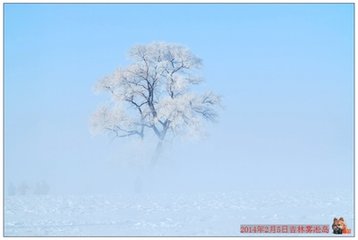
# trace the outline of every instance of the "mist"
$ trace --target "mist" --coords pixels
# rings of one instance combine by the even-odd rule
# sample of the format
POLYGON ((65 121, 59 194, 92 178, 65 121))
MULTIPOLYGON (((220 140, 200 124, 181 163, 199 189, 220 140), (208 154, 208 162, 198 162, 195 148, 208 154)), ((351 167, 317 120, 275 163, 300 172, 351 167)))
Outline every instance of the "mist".
MULTIPOLYGON (((6 3, 4 9, 4 236, 259 236, 255 233, 245 235, 240 229, 241 224, 319 224, 327 227, 321 235, 333 234, 331 227, 333 218, 344 217, 348 229, 354 226, 354 55, 354 6, 350 4, 14 4, 6 3), (186 89, 188 82, 196 85, 191 89, 196 97, 208 90, 218 95, 221 101, 217 122, 205 122, 202 134, 195 135, 172 134, 166 138, 156 164, 151 164, 159 138, 147 128, 143 140, 136 135, 120 138, 106 133, 93 136, 91 129, 91 118, 100 107, 114 99, 109 93, 98 94, 93 90, 98 83, 117 69, 129 66, 128 50, 139 44, 149 44, 155 42, 167 49, 163 42, 174 43, 184 46, 195 54, 186 56, 196 68, 194 74, 185 74, 187 82, 175 86, 180 90, 186 89), (197 74, 204 81, 198 86, 197 74)), ((192 95, 187 95, 183 102, 187 103, 192 95)), ((181 101, 175 103, 180 109, 181 101)), ((192 101, 200 105, 203 101, 192 101)))
MULTIPOLYGON (((12 184, 19 185, 23 183, 33 186, 42 181, 48 184, 51 194, 82 194, 86 195, 105 194, 193 193, 198 192, 247 191, 262 191, 316 189, 318 188, 327 190, 344 186, 349 189, 352 176, 349 172, 350 166, 342 164, 339 158, 316 152, 320 150, 308 140, 305 151, 311 151, 313 156, 302 156, 302 146, 297 146, 297 138, 291 139, 286 136, 276 136, 274 142, 263 133, 259 134, 254 137, 248 137, 250 133, 242 127, 232 128, 231 132, 225 132, 229 123, 234 121, 222 119, 220 123, 208 125, 207 135, 196 139, 178 136, 165 142, 163 150, 160 155, 156 165, 152 165, 150 161, 154 153, 157 140, 154 136, 144 140, 115 138, 108 135, 94 137, 90 134, 88 129, 83 129, 85 138, 76 133, 69 135, 56 136, 54 129, 45 129, 46 125, 40 125, 45 133, 42 137, 32 138, 33 148, 21 149, 27 153, 25 157, 14 159, 18 155, 24 152, 5 151, 5 184, 12 184), (336 172, 337 163, 343 169, 347 169, 338 182, 332 177, 336 172)), ((226 109, 223 116, 230 110, 226 109)), ((7 143, 11 143, 10 136, 7 143)))

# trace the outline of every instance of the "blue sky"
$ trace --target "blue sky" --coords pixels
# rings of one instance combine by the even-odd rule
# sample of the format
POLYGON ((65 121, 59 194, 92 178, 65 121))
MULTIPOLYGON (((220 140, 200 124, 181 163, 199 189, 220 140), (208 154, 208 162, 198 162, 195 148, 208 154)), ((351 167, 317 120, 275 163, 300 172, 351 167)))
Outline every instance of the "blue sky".
POLYGON ((106 100, 106 96, 93 94, 92 88, 96 81, 113 71, 116 67, 128 65, 127 51, 132 45, 157 41, 176 42, 187 46, 197 55, 203 59, 204 66, 202 70, 205 81, 203 88, 213 90, 222 96, 224 108, 220 114, 220 122, 208 127, 209 138, 188 143, 178 140, 170 149, 175 157, 165 162, 161 170, 163 176, 171 177, 171 181, 184 186, 197 184, 198 188, 215 186, 219 189, 235 189, 248 184, 253 188, 272 186, 304 188, 308 186, 353 186, 353 4, 97 4, 4 4, 4 35, 5 157, 5 181, 12 182, 47 180, 53 187, 53 191, 63 191, 72 187, 72 191, 99 189, 103 186, 131 181, 136 170, 120 163, 131 150, 130 143, 121 141, 113 141, 107 136, 92 137, 89 131, 89 118, 98 106, 106 100))

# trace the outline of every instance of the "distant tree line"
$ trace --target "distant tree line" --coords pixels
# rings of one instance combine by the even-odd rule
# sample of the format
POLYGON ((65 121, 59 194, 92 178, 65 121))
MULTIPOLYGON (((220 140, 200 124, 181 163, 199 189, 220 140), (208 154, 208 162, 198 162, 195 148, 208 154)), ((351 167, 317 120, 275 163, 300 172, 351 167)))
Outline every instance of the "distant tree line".
POLYGON ((50 189, 49 185, 44 181, 39 181, 32 185, 27 183, 24 181, 21 183, 16 185, 12 182, 10 182, 7 186, 7 195, 9 196, 22 195, 33 195, 31 194, 38 195, 46 195, 49 193, 50 189))

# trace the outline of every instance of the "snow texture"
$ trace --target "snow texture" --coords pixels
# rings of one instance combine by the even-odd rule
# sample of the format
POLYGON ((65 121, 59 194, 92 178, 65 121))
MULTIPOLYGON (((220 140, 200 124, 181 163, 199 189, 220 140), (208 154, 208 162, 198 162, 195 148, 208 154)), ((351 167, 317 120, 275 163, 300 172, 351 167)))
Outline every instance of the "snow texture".
MULTIPOLYGON (((145 194, 108 196, 104 195, 82 196, 57 196, 53 195, 41 196, 9 196, 5 198, 5 236, 258 236, 258 234, 240 234, 240 225, 253 224, 317 224, 330 226, 330 233, 316 235, 332 236, 331 224, 334 217, 344 217, 348 227, 352 229, 354 235, 352 210, 353 206, 352 197, 350 192, 321 193, 317 192, 296 192, 289 193, 285 192, 216 192, 181 194, 145 194)), ((269 236, 277 236, 278 234, 265 234, 269 236)), ((290 234, 290 236, 304 236, 300 235, 290 234)))

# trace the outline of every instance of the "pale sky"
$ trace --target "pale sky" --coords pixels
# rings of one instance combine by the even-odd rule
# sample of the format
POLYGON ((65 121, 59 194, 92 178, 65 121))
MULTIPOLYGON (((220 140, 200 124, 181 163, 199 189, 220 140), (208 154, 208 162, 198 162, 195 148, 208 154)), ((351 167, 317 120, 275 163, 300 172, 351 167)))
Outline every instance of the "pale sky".
POLYGON ((157 170, 161 177, 156 176, 156 184, 166 183, 172 188, 222 189, 237 190, 244 187, 301 188, 318 187, 327 188, 343 186, 349 189, 353 187, 353 4, 4 4, 4 119, 5 183, 33 182, 44 180, 50 184, 53 192, 97 192, 129 187, 137 175, 146 175, 145 170, 124 164, 137 150, 132 140, 113 140, 107 136, 91 136, 89 129, 89 117, 108 97, 104 95, 95 95, 92 90, 95 82, 119 67, 128 64, 127 51, 133 45, 161 41, 178 43, 188 47, 203 60, 204 89, 212 90, 222 96, 224 108, 220 113, 220 121, 207 127, 208 136, 200 141, 175 140, 167 149, 166 158, 157 170))

